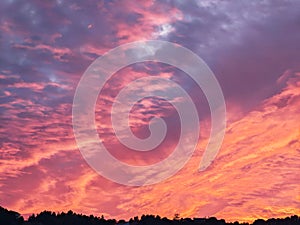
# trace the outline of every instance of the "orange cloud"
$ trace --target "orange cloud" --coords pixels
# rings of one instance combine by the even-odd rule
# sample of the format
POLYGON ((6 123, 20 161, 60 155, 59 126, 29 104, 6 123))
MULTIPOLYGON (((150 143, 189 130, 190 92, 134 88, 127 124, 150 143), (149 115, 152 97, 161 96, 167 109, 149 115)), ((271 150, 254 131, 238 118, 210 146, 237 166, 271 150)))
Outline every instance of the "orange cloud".
MULTIPOLYGON (((125 42, 157 37, 181 28, 172 25, 174 21, 181 20, 181 12, 175 8, 157 3, 153 5, 150 1, 136 4, 130 0, 110 6, 115 10, 108 10, 99 5, 103 17, 90 16, 98 20, 90 20, 83 24, 84 30, 65 20, 56 14, 46 17, 52 19, 43 25, 56 33, 38 31, 49 38, 50 43, 28 42, 10 45, 6 50, 22 51, 36 55, 32 56, 30 60, 39 62, 42 52, 51 53, 45 62, 51 63, 54 72, 61 80, 66 79, 68 84, 49 82, 47 77, 53 74, 43 74, 43 82, 30 82, 21 80, 37 74, 31 74, 21 67, 20 75, 11 76, 4 93, 8 100, 0 105, 3 110, 0 131, 2 137, 0 156, 0 199, 3 206, 19 211, 26 215, 44 210, 61 211, 73 210, 79 212, 117 218, 128 218, 134 215, 148 214, 156 214, 171 217, 177 212, 183 217, 193 217, 216 216, 231 221, 251 221, 257 218, 284 217, 293 214, 300 214, 299 176, 300 168, 300 125, 299 121, 300 101, 300 73, 287 72, 277 80, 278 86, 283 88, 280 92, 261 103, 259 107, 245 114, 240 111, 239 105, 232 102, 228 103, 229 124, 223 146, 213 165, 203 172, 196 172, 208 137, 209 123, 208 119, 201 123, 201 139, 192 160, 176 175, 161 183, 151 186, 132 188, 116 184, 100 176, 87 165, 77 148, 72 131, 71 102, 64 99, 66 94, 70 97, 78 80, 78 75, 86 68, 83 59, 91 61, 112 47, 125 42), (62 24, 63 27, 49 26, 53 23, 62 24), (108 20, 107 24, 100 24, 102 20, 108 20), (57 62, 65 62, 64 67, 57 62)), ((122 76, 107 85, 96 113, 102 127, 99 133, 107 135, 103 138, 113 147, 112 152, 125 161, 139 164, 156 162, 160 158, 167 157, 176 142, 176 136, 171 133, 172 138, 156 152, 148 154, 146 159, 136 155, 132 158, 115 140, 108 120, 110 107, 117 92, 129 82, 146 74, 124 69, 130 76, 122 76)), ((140 108, 133 108, 132 125, 140 124, 147 125, 147 118, 143 120, 144 108, 156 110, 152 101, 143 100, 140 108)), ((241 71, 230 60, 237 62, 242 61, 239 54, 234 61, 227 57, 217 57, 227 66, 234 65, 227 72, 236 77, 236 71, 241 71)), ((240 76, 236 83, 246 78, 250 79, 259 66, 242 65, 248 76, 240 76)), ((11 21, 4 21, 0 29, 9 34, 22 32, 15 29, 11 21)), ((199 38, 196 27, 203 27, 196 24, 187 29, 193 38, 199 38)), ((283 55, 289 62, 292 57, 297 58, 288 47, 283 55)), ((247 85, 246 81, 232 94, 237 95, 247 85)), ((174 75, 168 71, 158 75, 170 78, 174 75)), ((15 66, 15 60, 19 55, 8 55, 15 66)), ((138 126, 135 132, 141 136, 143 130, 138 126)), ((32 72, 38 71, 39 66, 31 65, 32 72)), ((165 116, 167 112, 155 111, 157 115, 165 116)), ((194 43, 194 39, 187 39, 183 44, 194 43)), ((80 10, 80 6, 72 5, 71 9, 80 10)), ((224 80, 231 82, 235 80, 224 76, 224 80)), ((22 30, 30 30, 21 23, 22 30)), ((74 19, 73 24, 81 24, 74 19)), ((171 108, 166 104, 163 109, 171 108)), ((224 17, 219 17, 223 24, 224 17)), ((0 79, 6 79, 1 74, 0 79)), ((50 7, 48 12, 54 11, 50 7)), ((291 43, 292 49, 296 47, 291 43)))
MULTIPOLYGON (((25 189, 29 193, 15 200, 9 206, 26 214, 42 210, 46 208, 55 211, 72 209, 78 212, 86 213, 103 214, 108 217, 125 218, 148 213, 171 217, 177 212, 183 217, 195 217, 214 216, 231 221, 251 221, 257 218, 282 217, 294 214, 299 214, 299 155, 300 147, 299 134, 300 126, 299 122, 300 74, 295 73, 289 77, 286 86, 281 92, 266 100, 259 107, 238 120, 229 124, 223 146, 215 162, 205 172, 196 172, 204 146, 207 140, 201 138, 197 151, 192 159, 179 173, 167 180, 156 185, 133 188, 127 187, 113 183, 103 178, 90 169, 76 151, 70 150, 76 148, 73 141, 69 146, 47 145, 43 146, 44 152, 34 153, 35 159, 31 158, 23 162, 28 166, 19 176, 21 183, 26 182, 26 173, 40 175, 35 177, 36 186, 28 186, 32 189, 25 189), (46 151, 50 155, 44 159, 46 151), (61 149, 55 152, 50 149, 61 149), (69 151, 59 151, 64 149, 70 149, 69 151), (74 163, 80 161, 79 165, 74 163), (64 163, 63 167, 59 166, 64 163)), ((14 170, 17 163, 19 171, 21 165, 19 161, 6 166, 14 170)), ((203 131, 202 137, 207 137, 207 132, 203 131)))

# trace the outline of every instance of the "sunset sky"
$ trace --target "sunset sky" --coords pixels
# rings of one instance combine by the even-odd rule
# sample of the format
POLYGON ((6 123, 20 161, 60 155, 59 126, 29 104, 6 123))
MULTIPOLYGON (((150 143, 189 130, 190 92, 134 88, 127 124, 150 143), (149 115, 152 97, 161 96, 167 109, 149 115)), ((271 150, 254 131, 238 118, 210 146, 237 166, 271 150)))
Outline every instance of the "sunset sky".
MULTIPOLYGON (((0 206, 17 211, 26 216, 45 210, 58 212, 71 210, 85 214, 103 215, 107 218, 126 219, 144 214, 157 214, 171 218, 177 213, 182 217, 202 217, 213 216, 231 221, 252 221, 257 218, 284 217, 300 213, 300 4, 299 0, 231 1, 204 0, 200 1, 167 0, 157 1, 145 1, 51 0, 41 1, 1 0, 0 5, 0 200, 0 206), (135 135, 141 139, 149 136, 148 121, 155 116, 165 118, 169 130, 161 145, 149 152, 137 152, 123 146, 115 137, 110 118, 110 113, 114 100, 120 91, 135 79, 150 76, 164 77, 176 82, 187 91, 193 100, 199 114, 200 134, 197 147, 190 161, 175 175, 158 184, 139 187, 131 187, 112 182, 100 175, 87 164, 77 146, 72 127, 72 102, 78 82, 90 64, 106 52, 122 44, 141 40, 162 40, 176 43, 191 50, 204 60, 215 75, 223 91, 227 109, 227 124, 225 137, 219 153, 213 163, 207 170, 199 172, 198 167, 208 141, 211 124, 208 103, 201 89, 183 72, 172 66, 156 62, 139 63, 126 67, 114 74, 99 94, 95 112, 99 138, 114 157, 132 165, 149 165, 166 158, 172 153, 180 135, 180 123, 176 112, 170 103, 161 98, 145 98, 131 108, 130 125, 135 135)), ((158 88, 165 90, 166 86, 158 84, 158 88)))

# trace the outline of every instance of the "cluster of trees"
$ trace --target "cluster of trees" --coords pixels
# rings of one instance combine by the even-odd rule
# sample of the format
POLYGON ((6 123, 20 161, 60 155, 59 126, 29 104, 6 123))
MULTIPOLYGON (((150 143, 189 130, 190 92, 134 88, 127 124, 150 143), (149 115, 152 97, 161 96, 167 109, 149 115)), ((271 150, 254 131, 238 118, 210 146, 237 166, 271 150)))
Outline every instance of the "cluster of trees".
MULTIPOLYGON (((48 211, 44 211, 36 215, 32 215, 25 221, 23 217, 17 212, 8 210, 0 207, 0 225, 237 225, 241 224, 237 222, 231 223, 226 223, 224 219, 219 220, 214 217, 208 218, 180 218, 178 214, 175 215, 174 219, 162 218, 160 216, 148 215, 144 215, 140 218, 136 217, 128 221, 122 220, 117 221, 114 219, 106 219, 102 216, 103 217, 96 217, 92 215, 88 216, 80 214, 77 214, 71 211, 64 213, 64 212, 56 214, 56 213, 48 211)), ((296 215, 282 219, 271 219, 265 220, 259 219, 255 221, 252 225, 300 225, 300 218, 296 215)), ((249 225, 248 223, 244 223, 241 225, 249 225)))

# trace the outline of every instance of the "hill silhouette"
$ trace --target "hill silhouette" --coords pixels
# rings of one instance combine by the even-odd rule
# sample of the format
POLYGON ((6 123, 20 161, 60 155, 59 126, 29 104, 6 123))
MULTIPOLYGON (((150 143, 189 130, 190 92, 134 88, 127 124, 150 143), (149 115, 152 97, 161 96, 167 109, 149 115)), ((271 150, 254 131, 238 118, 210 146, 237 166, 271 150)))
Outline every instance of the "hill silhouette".
MULTIPOLYGON (((127 221, 124 220, 106 219, 102 216, 98 217, 92 215, 88 216, 80 214, 77 214, 70 210, 66 213, 56 213, 49 211, 44 211, 36 215, 32 215, 26 220, 17 212, 13 211, 0 207, 0 225, 228 225, 237 225, 241 224, 246 225, 251 225, 248 223, 238 223, 240 222, 228 223, 222 219, 218 220, 218 219, 214 217, 208 218, 180 218, 177 213, 172 220, 165 217, 161 218, 160 216, 148 215, 142 215, 141 218, 135 217, 127 221)), ((252 224, 255 225, 300 225, 300 220, 299 216, 295 215, 290 217, 264 220, 260 219, 255 220, 252 224)))

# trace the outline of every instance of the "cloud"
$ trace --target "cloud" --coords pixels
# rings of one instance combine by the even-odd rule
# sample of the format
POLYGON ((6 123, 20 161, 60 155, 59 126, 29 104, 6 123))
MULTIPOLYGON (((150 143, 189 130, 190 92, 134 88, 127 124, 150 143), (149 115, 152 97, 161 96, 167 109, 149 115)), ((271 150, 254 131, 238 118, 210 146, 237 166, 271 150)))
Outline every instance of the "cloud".
MULTIPOLYGON (((103 214, 108 217, 125 218, 148 213, 172 217, 176 212, 184 217, 215 216, 232 221, 237 220, 249 221, 259 217, 282 217, 299 213, 299 151, 300 130, 298 121, 300 92, 299 63, 299 21, 297 1, 229 2, 204 1, 187 4, 183 1, 142 2, 132 1, 104 1, 100 2, 71 0, 73 1, 33 2, 2 1, 0 9, 1 18, 0 89, 0 192, 1 204, 27 215, 47 209, 55 211, 66 211, 70 209, 87 214, 103 214), (78 81, 90 63, 110 49, 126 42, 149 38, 169 40, 189 48, 203 58, 215 73, 225 93, 229 123, 223 146, 214 164, 206 171, 198 173, 197 169, 209 135, 210 123, 206 100, 198 87, 184 73, 169 66, 156 63, 140 63, 117 72, 100 93, 95 112, 99 135, 114 156, 128 163, 139 165, 154 163, 169 156, 178 140, 178 116, 170 104, 160 98, 144 99, 133 107, 131 113, 132 130, 139 138, 149 135, 148 122, 153 116, 161 116, 165 118, 170 129, 163 144, 153 151, 141 155, 124 147, 116 139, 109 120, 112 103, 120 90, 133 80, 150 75, 168 78, 184 87, 194 101, 200 114, 201 138, 191 161, 174 176, 157 185, 135 188, 131 188, 114 183, 100 176, 87 165, 77 148, 72 129, 72 101, 78 81)), ((158 90, 167 88, 157 85, 158 90)))
POLYGON ((178 43, 192 50, 205 60, 216 75, 224 92, 225 98, 237 102, 243 111, 247 111, 261 102, 260 101, 273 95, 279 90, 276 84, 277 79, 287 70, 292 69, 299 70, 299 55, 295 47, 299 45, 299 20, 298 13, 295 9, 300 5, 295 1, 286 1, 274 3, 273 1, 255 2, 243 2, 233 3, 229 1, 216 2, 212 1, 208 2, 187 4, 181 1, 175 1, 175 6, 182 11, 183 18, 172 25, 176 31, 170 34, 168 40, 178 43))

